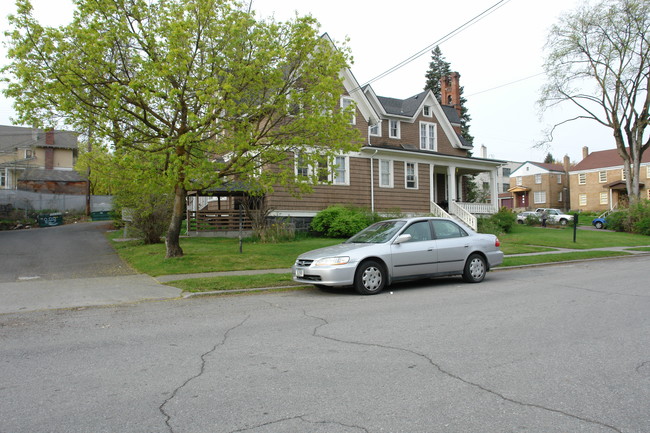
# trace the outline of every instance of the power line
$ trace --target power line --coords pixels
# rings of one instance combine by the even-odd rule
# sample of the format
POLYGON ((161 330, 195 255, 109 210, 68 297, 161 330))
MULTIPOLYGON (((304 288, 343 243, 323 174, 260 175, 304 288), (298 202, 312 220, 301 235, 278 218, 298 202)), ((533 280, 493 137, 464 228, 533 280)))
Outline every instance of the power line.
POLYGON ((469 95, 467 95, 468 97, 477 95, 494 90, 514 84, 523 81, 545 74, 544 72, 541 72, 536 74, 519 79, 503 84, 484 90, 473 93, 469 95))
POLYGON ((431 44, 404 60, 382 73, 373 78, 360 87, 362 87, 370 84, 394 72, 409 63, 413 61, 436 46, 441 44, 489 15, 512 0, 501 0, 490 7, 445 35, 431 44))

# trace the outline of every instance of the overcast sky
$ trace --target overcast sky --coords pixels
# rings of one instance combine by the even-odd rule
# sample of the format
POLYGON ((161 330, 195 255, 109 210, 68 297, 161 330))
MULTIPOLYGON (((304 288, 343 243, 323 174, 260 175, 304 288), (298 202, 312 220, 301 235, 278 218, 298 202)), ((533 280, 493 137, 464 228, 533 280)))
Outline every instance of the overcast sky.
MULTIPOLYGON (((561 13, 574 9, 583 0, 547 0, 543 1, 517 0, 456 0, 452 2, 436 0, 403 0, 383 4, 361 0, 252 0, 252 7, 260 17, 274 15, 277 20, 287 20, 296 14, 312 14, 321 24, 321 32, 327 32, 334 41, 343 41, 347 36, 354 60, 351 70, 360 84, 364 84, 406 59, 437 42, 456 29, 493 6, 500 4, 476 23, 439 44, 444 56, 454 70, 460 73, 471 121, 470 132, 475 138, 475 156, 481 144, 487 146, 488 157, 516 161, 542 161, 549 151, 560 161, 566 153, 575 162, 581 161, 582 146, 588 146, 590 151, 615 148, 611 132, 588 121, 574 122, 557 130, 549 149, 537 149, 532 146, 544 137, 544 131, 555 123, 571 116, 571 108, 555 109, 541 116, 536 103, 545 78, 542 72, 543 48, 549 28, 561 13)), ((422 91, 431 55, 428 49, 424 54, 391 74, 370 84, 378 95, 404 99, 422 91)), ((45 25, 63 25, 71 21, 73 6, 71 0, 32 0, 37 18, 45 25)), ((11 103, 0 94, 0 124, 10 125, 13 114, 11 103)), ((12 0, 0 0, 0 14, 3 29, 7 27, 6 16, 16 10, 12 0)), ((0 63, 6 64, 6 49, 0 47, 0 63)))

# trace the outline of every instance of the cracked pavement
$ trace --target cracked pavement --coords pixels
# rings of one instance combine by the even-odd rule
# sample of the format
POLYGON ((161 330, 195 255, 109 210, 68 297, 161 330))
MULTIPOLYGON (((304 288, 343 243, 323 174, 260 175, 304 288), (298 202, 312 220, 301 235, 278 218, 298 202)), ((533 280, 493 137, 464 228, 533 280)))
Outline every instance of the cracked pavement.
POLYGON ((166 301, 124 306, 0 315, 0 432, 249 432, 253 433, 332 432, 645 432, 650 430, 650 289, 647 285, 648 257, 637 257, 626 260, 592 262, 491 273, 482 284, 466 284, 450 278, 399 286, 379 296, 361 297, 349 291, 304 291, 166 301))

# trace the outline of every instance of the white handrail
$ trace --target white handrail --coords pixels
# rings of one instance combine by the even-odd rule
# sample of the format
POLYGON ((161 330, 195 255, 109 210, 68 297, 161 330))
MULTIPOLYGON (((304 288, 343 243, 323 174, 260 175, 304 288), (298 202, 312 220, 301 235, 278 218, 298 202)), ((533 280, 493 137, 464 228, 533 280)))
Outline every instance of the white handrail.
POLYGON ((493 204, 489 203, 480 203, 460 202, 456 202, 460 207, 473 214, 486 214, 491 215, 495 213, 495 209, 493 204))
POLYGON ((430 202, 430 206, 431 214, 436 217, 440 217, 445 218, 452 219, 451 215, 448 213, 442 208, 434 202, 430 202))
POLYGON ((457 217, 475 231, 477 231, 477 218, 464 208, 457 203, 452 201, 449 208, 451 214, 457 217))

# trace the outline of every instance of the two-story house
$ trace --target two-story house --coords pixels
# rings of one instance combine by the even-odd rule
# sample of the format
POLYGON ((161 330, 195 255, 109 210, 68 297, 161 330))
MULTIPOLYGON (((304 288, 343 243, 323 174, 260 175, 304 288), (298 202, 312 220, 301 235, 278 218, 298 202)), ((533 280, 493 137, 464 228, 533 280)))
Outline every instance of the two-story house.
POLYGON ((563 164, 542 163, 527 161, 512 172, 510 176, 511 187, 507 190, 514 196, 514 210, 528 210, 542 207, 551 208, 558 208, 567 211, 570 207, 568 170, 569 166, 569 159, 566 155, 563 164))
POLYGON ((49 130, 48 131, 32 128, 0 125, 0 189, 17 189, 41 192, 78 194, 85 193, 86 180, 72 169, 76 160, 78 148, 77 141, 77 134, 69 131, 49 130))
MULTIPOLYGON (((380 213, 431 214, 448 217, 456 217, 471 227, 476 228, 476 214, 490 214, 498 211, 497 169, 504 161, 470 156, 472 146, 460 136, 460 95, 459 74, 455 73, 441 80, 442 99, 450 105, 441 105, 431 91, 424 91, 404 100, 377 95, 370 85, 361 87, 349 69, 340 72, 344 88, 340 101, 341 108, 352 104, 356 110, 349 127, 357 128, 366 139, 359 151, 337 156, 332 164, 333 172, 329 182, 314 186, 312 193, 296 197, 280 186, 265 196, 266 206, 273 210, 272 216, 287 217, 293 220, 310 220, 320 211, 331 205, 349 204, 380 213), (467 175, 474 175, 487 172, 490 180, 489 195, 491 203, 464 203, 463 193, 467 175)), ((198 213, 200 200, 189 195, 188 211, 198 213)), ((310 169, 301 165, 300 158, 294 155, 296 177, 310 169)), ((222 190, 216 192, 227 195, 232 192, 222 190)))
MULTIPOLYGON (((628 202, 626 185, 625 181, 626 175, 622 159, 616 149, 600 151, 589 153, 588 147, 583 147, 583 159, 571 169, 569 173, 572 196, 572 207, 582 211, 592 211, 601 212, 624 206, 628 202)), ((641 198, 650 199, 650 152, 645 152, 642 158, 641 169, 639 174, 641 198)))
MULTIPOLYGON (((511 173, 522 165, 522 162, 510 161, 505 161, 503 165, 498 168, 496 181, 497 183, 498 198, 499 208, 505 207, 511 209, 514 207, 514 202, 513 195, 508 191, 511 187, 510 182, 511 173)), ((483 172, 474 177, 474 182, 481 195, 486 195, 490 190, 490 174, 483 172)), ((479 156, 483 158, 487 158, 487 150, 486 146, 482 145, 479 149, 479 156)), ((486 201, 490 202, 490 197, 486 201)))

